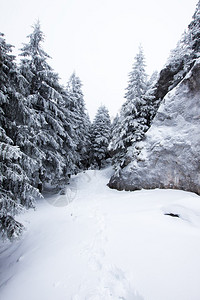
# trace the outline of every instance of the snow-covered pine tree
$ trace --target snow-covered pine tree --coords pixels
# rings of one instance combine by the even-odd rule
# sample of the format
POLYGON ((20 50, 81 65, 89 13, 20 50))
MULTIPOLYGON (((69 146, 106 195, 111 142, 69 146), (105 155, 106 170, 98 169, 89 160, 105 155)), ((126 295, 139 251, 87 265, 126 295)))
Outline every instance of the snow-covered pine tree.
POLYGON ((114 118, 113 118, 111 126, 112 129, 111 132, 114 130, 118 123, 119 119, 119 115, 118 112, 114 118))
POLYGON ((114 145, 115 137, 117 137, 119 133, 118 131, 119 127, 120 114, 118 112, 111 123, 111 134, 110 143, 108 147, 110 155, 111 155, 112 161, 114 158, 114 154, 116 154, 116 152, 114 150, 114 145))
POLYGON ((71 120, 74 131, 74 142, 76 145, 76 159, 77 171, 83 170, 88 168, 88 146, 90 126, 90 122, 85 108, 85 103, 83 94, 82 89, 82 84, 80 79, 74 72, 71 76, 68 82, 67 87, 67 92, 69 99, 69 108, 71 115, 71 120))
POLYGON ((14 58, 11 54, 12 46, 8 45, 5 40, 3 34, 0 34, 0 231, 2 236, 6 236, 11 239, 21 233, 24 226, 15 220, 15 215, 23 210, 23 208, 29 208, 34 206, 34 197, 39 196, 39 191, 32 186, 30 176, 30 170, 34 170, 34 161, 22 152, 18 146, 16 146, 16 133, 20 124, 27 113, 26 100, 20 92, 19 82, 19 78, 14 58))
POLYGON ((148 129, 151 125, 151 123, 158 109, 160 102, 159 100, 155 99, 156 83, 157 85, 158 77, 158 72, 156 71, 155 70, 147 81, 147 85, 146 92, 144 98, 146 100, 147 106, 146 115, 147 121, 147 123, 148 129))
POLYGON ((85 170, 86 169, 90 168, 90 150, 92 146, 91 143, 92 126, 92 124, 90 120, 89 114, 87 112, 85 121, 86 127, 86 140, 87 138, 86 145, 86 152, 82 159, 82 164, 85 170))
POLYGON ((172 50, 166 64, 165 70, 167 71, 169 77, 169 73, 172 77, 171 82, 169 80, 170 76, 168 79, 169 83, 171 83, 169 87, 168 86, 168 90, 170 90, 179 83, 188 71, 191 66, 192 60, 193 62, 192 53, 192 49, 191 45, 190 36, 186 30, 182 35, 181 39, 178 42, 175 49, 172 50))
POLYGON ((91 148, 90 157, 91 165, 92 167, 101 169, 101 168, 106 166, 108 158, 110 158, 108 147, 110 142, 111 132, 111 122, 108 110, 105 106, 100 106, 98 109, 92 125, 91 136, 91 148))
POLYGON ((193 16, 193 18, 186 31, 185 30, 177 44, 175 49, 172 50, 169 57, 165 67, 160 73, 160 77, 158 81, 158 90, 156 94, 156 98, 163 98, 167 92, 177 85, 184 77, 194 64, 196 59, 200 58, 200 0, 196 6, 196 10, 193 16))
POLYGON ((199 57, 200 53, 200 1, 198 1, 196 8, 196 10, 193 16, 193 19, 191 23, 189 24, 188 29, 189 40, 190 40, 192 50, 194 51, 194 57, 199 57))
MULTIPOLYGON (((29 130, 33 130, 34 133, 32 141, 37 149, 38 159, 41 163, 41 167, 39 176, 42 183, 47 183, 47 182, 53 186, 60 186, 62 182, 66 182, 67 175, 73 173, 74 167, 73 157, 74 151, 71 128, 69 124, 67 109, 65 105, 66 99, 62 98, 67 96, 59 83, 58 75, 52 70, 47 61, 49 56, 42 48, 41 44, 44 40, 44 36, 41 30, 39 20, 33 27, 33 32, 28 36, 29 42, 22 48, 20 68, 22 76, 26 79, 27 85, 25 90, 25 94, 30 107, 35 113, 37 117, 37 126, 30 127, 29 130)), ((33 151, 34 158, 37 152, 33 151)), ((32 152, 32 146, 29 152, 32 152)))
POLYGON ((136 55, 132 70, 129 75, 129 80, 126 94, 125 95, 126 100, 121 109, 119 118, 118 123, 113 131, 113 135, 110 147, 113 154, 113 163, 116 169, 126 166, 129 161, 129 157, 127 157, 127 149, 131 146, 136 142, 141 140, 149 127, 149 109, 151 109, 151 105, 149 108, 149 101, 147 95, 147 76, 145 70, 145 60, 142 47, 140 47, 137 55, 136 55))

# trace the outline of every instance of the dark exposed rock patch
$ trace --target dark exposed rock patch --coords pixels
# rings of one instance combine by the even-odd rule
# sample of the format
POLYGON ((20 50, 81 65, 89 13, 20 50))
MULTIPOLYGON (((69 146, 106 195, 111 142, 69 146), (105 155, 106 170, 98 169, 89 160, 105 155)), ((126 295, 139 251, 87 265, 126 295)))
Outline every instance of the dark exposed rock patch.
POLYGON ((170 213, 165 213, 164 215, 168 216, 175 217, 179 218, 180 216, 178 214, 170 213))
POLYGON ((175 85, 179 82, 174 82, 174 77, 177 73, 183 69, 183 62, 179 63, 181 64, 171 66, 173 65, 167 65, 160 73, 160 75, 156 86, 155 97, 157 99, 163 99, 166 94, 168 93, 170 86, 175 85))

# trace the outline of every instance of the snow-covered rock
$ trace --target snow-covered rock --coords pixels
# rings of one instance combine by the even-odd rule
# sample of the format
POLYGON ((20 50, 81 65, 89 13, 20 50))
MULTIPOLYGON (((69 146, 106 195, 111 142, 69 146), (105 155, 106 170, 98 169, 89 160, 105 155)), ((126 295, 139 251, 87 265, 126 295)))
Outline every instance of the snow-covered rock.
MULTIPOLYGON (((136 159, 131 162, 127 167, 122 170, 119 176, 112 176, 109 183, 109 187, 121 190, 151 189, 154 188, 171 188, 191 191, 200 194, 200 61, 198 59, 191 70, 179 84, 165 96, 155 118, 151 127, 146 135, 145 140, 136 145, 136 149, 139 154, 136 159)), ((133 156, 135 149, 132 149, 133 156)))

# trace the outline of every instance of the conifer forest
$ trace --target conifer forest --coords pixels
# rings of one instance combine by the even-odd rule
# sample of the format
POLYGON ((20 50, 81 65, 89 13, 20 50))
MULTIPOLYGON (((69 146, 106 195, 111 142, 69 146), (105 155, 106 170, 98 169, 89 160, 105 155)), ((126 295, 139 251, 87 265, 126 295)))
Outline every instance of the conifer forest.
POLYGON ((50 56, 43 50, 44 35, 38 20, 32 27, 32 31, 20 51, 17 64, 16 58, 12 53, 12 45, 7 44, 4 34, 0 34, 0 158, 1 175, 0 180, 0 192, 1 196, 0 209, 0 228, 2 235, 11 238, 21 234, 24 226, 15 220, 15 215, 28 208, 34 208, 36 199, 42 198, 45 191, 55 192, 64 189, 71 176, 87 169, 100 169, 112 163, 116 177, 132 161, 138 156, 138 150, 137 143, 143 140, 152 123, 161 102, 165 95, 182 80, 192 67, 199 56, 200 41, 199 32, 199 2, 193 19, 177 44, 177 46, 171 53, 165 67, 160 73, 154 72, 151 76, 147 76, 145 68, 145 57, 143 48, 140 46, 134 60, 129 76, 125 94, 125 101, 121 108, 120 113, 111 121, 107 108, 103 104, 98 110, 92 123, 88 114, 84 99, 81 80, 75 72, 71 76, 65 86, 59 84, 59 76, 49 65, 50 56))

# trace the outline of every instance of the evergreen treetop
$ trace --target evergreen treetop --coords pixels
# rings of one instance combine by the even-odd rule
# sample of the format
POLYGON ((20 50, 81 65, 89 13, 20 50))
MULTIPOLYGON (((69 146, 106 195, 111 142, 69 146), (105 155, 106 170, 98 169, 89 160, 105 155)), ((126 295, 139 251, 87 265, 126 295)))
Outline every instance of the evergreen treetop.
POLYGON ((71 76, 67 85, 67 94, 69 98, 69 107, 71 120, 74 131, 74 142, 76 145, 76 157, 77 171, 87 168, 88 164, 88 143, 90 132, 89 134, 90 128, 90 122, 87 115, 85 105, 84 96, 82 90, 82 84, 80 79, 74 72, 71 76))
POLYGON ((109 114, 108 110, 105 106, 101 105, 98 109, 96 114, 92 125, 91 142, 91 156, 90 154, 91 165, 96 168, 98 167, 99 169, 105 166, 106 165, 106 161, 110 156, 109 152, 108 147, 110 143, 111 133, 111 123, 109 114))

